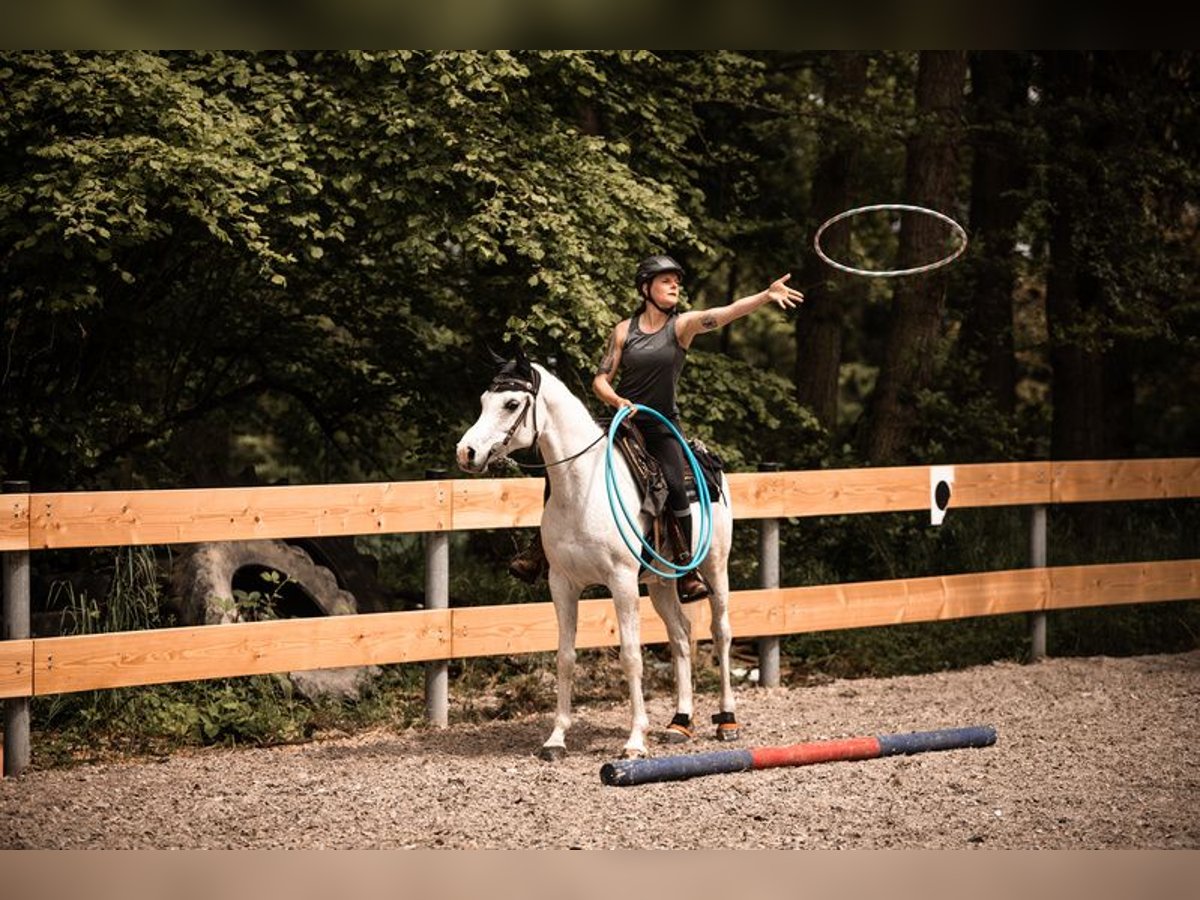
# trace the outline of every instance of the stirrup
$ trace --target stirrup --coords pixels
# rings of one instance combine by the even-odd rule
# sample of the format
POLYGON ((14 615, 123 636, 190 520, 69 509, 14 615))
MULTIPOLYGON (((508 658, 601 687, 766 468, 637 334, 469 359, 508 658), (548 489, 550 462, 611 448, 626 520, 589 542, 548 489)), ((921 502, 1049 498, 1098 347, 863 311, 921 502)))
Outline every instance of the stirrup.
MULTIPOLYGON (((681 604, 685 604, 698 601, 710 597, 711 589, 698 570, 694 569, 677 578, 677 591, 681 604)), ((676 560, 676 565, 686 565, 687 559, 676 560)))
POLYGON ((510 575, 531 585, 535 584, 541 576, 548 574, 549 566, 539 535, 524 550, 513 557, 508 566, 508 571, 510 575))

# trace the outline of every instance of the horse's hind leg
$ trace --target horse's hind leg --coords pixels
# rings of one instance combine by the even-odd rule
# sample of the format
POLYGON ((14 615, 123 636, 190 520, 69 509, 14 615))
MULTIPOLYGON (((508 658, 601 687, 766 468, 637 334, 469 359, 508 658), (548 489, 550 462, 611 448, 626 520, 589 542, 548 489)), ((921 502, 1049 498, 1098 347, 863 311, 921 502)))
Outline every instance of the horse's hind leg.
POLYGON ((557 675, 556 691, 557 695, 556 714, 552 733, 542 746, 539 755, 544 760, 557 761, 566 755, 565 736, 572 722, 572 704, 573 682, 576 659, 575 643, 577 630, 578 602, 581 589, 571 583, 555 569, 551 569, 549 579, 558 628, 557 675))
POLYGON ((693 693, 690 622, 677 597, 675 586, 655 580, 650 583, 649 590, 654 607, 666 625, 674 670, 676 699, 675 716, 662 734, 663 740, 668 743, 684 743, 693 737, 693 693))
POLYGON ((718 657, 721 683, 720 712, 712 718, 717 725, 717 739, 728 741, 736 740, 740 735, 735 715, 736 703, 731 683, 730 660, 732 637, 728 608, 729 600, 729 581, 727 567, 713 565, 705 574, 712 588, 710 599, 712 626, 711 630, 714 649, 718 657))

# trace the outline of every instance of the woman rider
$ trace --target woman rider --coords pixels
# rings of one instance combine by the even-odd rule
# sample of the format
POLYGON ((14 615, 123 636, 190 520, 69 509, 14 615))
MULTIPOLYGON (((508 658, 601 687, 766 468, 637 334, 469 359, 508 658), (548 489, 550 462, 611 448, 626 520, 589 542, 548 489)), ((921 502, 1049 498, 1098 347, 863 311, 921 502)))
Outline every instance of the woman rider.
MULTIPOLYGON (((782 276, 763 291, 718 308, 683 312, 677 310, 684 269, 669 256, 654 255, 640 262, 635 273, 635 287, 642 302, 635 315, 616 324, 593 381, 593 390, 602 401, 616 409, 637 404, 656 410, 680 428, 676 391, 686 352, 697 334, 718 329, 772 301, 785 309, 803 301, 803 294, 786 286, 791 274, 782 276), (619 371, 621 377, 616 387, 612 381, 619 371)), ((692 517, 684 480, 684 454, 676 438, 659 419, 646 415, 636 421, 648 449, 662 465, 668 488, 668 505, 680 526, 673 561, 683 566, 691 559, 692 517)), ((521 577, 536 579, 544 563, 540 539, 535 539, 528 553, 514 561, 510 571, 521 577)), ((681 602, 703 599, 709 590, 695 569, 677 579, 681 602)))

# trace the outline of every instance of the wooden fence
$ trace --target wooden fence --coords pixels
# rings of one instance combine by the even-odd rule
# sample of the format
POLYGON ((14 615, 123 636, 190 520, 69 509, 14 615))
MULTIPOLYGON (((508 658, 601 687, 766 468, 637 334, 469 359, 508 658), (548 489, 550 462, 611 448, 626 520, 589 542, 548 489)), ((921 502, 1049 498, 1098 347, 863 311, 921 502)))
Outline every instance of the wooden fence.
MULTIPOLYGON (((449 531, 537 526, 541 515, 542 479, 517 478, 194 490, 31 493, 10 482, 0 500, 0 551, 4 557, 5 640, 0 642, 0 697, 6 701, 5 772, 19 772, 27 763, 28 698, 75 691, 319 668, 429 661, 553 650, 557 635, 552 603, 453 608, 49 638, 28 637, 28 554, 47 549, 342 535, 426 533, 434 547, 449 531)), ((1033 568, 852 584, 782 587, 765 572, 763 589, 732 592, 731 621, 735 636, 774 639, 785 634, 1093 606, 1200 598, 1200 559, 1045 568, 1034 551, 1033 568)), ((932 480, 952 471, 950 509, 1014 505, 1035 507, 1033 546, 1049 504, 1200 497, 1200 458, 1115 461, 1045 462, 730 474, 735 517, 765 526, 784 518, 923 510, 931 508, 932 480)), ((609 600, 582 601, 577 644, 581 648, 617 645, 616 619, 609 600)), ((644 598, 641 629, 645 643, 664 642, 666 631, 644 598)), ((708 632, 708 604, 686 606, 697 634, 708 632)))

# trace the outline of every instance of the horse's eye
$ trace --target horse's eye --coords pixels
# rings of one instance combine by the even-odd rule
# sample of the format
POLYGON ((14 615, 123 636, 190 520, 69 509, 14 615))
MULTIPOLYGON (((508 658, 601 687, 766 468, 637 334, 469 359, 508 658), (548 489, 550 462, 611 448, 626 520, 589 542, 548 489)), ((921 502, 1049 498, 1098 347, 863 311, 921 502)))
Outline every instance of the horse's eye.
POLYGON ((510 410, 515 410, 519 407, 519 402, 514 399, 509 399, 505 404, 505 409, 510 410))

